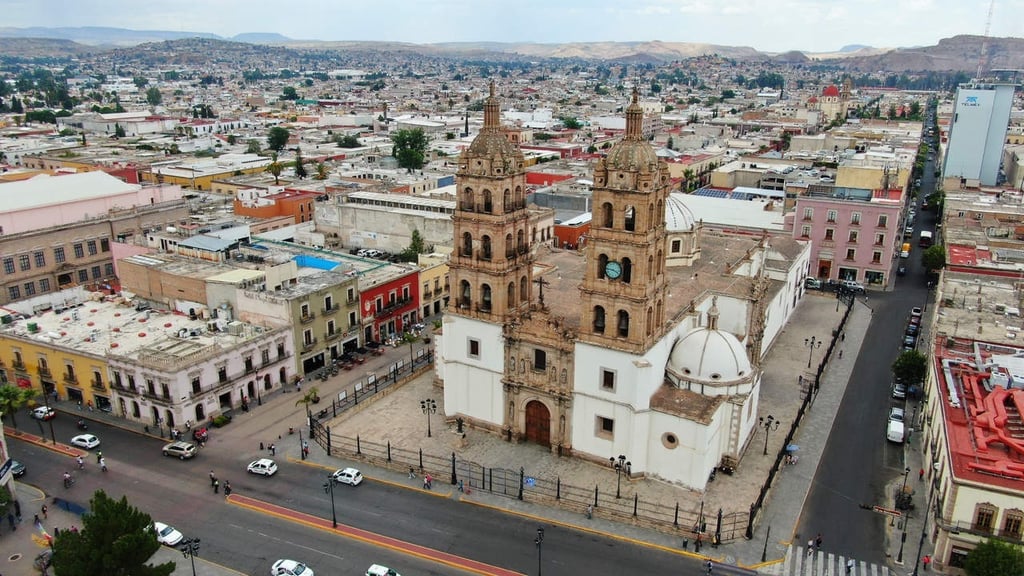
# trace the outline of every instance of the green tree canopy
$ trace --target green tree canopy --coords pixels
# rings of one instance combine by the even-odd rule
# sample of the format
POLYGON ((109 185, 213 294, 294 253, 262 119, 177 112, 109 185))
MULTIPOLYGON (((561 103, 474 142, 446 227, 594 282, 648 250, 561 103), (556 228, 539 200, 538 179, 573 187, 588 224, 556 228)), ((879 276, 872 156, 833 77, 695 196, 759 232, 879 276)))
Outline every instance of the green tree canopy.
POLYGON ((283 88, 281 97, 279 98, 282 100, 297 100, 299 97, 296 91, 296 88, 292 86, 287 86, 283 88))
POLYGON ((964 569, 968 576, 1002 576, 1012 574, 1024 574, 1024 551, 1021 547, 990 538, 976 546, 968 555, 964 562, 964 569))
POLYGON ((894 362, 892 366, 893 375, 895 379, 906 384, 911 385, 919 384, 924 381, 927 373, 927 357, 914 349, 900 354, 894 362))
POLYGON ((246 152, 252 154, 258 154, 261 152, 261 148, 259 140, 253 139, 248 141, 247 146, 246 152))
POLYGON ((286 146, 290 137, 290 132, 283 127, 275 126, 269 130, 267 139, 268 147, 275 151, 280 151, 286 146))
POLYGON ((422 236, 417 229, 414 229, 412 233, 410 243, 403 251, 400 255, 403 261, 412 262, 416 262, 419 254, 426 252, 426 247, 422 236))
POLYGON ((941 245, 933 245, 922 252, 922 263, 928 273, 929 272, 942 269, 945 265, 946 261, 946 255, 944 247, 941 245))
POLYGON ((398 161, 399 166, 408 170, 419 169, 423 167, 426 161, 426 153, 428 145, 427 137, 421 128, 398 130, 391 138, 394 144, 393 155, 398 161))
POLYGON ((34 390, 27 388, 21 388, 12 384, 0 385, 0 413, 10 416, 10 420, 13 427, 17 428, 15 417, 15 413, 21 408, 25 406, 32 400, 36 393, 34 390))
POLYGON ((155 86, 152 86, 146 90, 146 101, 152 106, 159 105, 162 101, 162 95, 159 89, 155 86))
POLYGON ((346 135, 342 136, 340 135, 333 138, 338 147, 345 148, 356 148, 362 145, 356 136, 350 135, 346 135))
POLYGON ((272 157, 272 162, 266 167, 266 171, 272 174, 275 178, 275 185, 279 185, 279 177, 282 172, 284 167, 282 163, 278 161, 278 157, 275 152, 272 157))
POLYGON ((296 153, 294 167, 295 176, 299 179, 304 179, 307 175, 306 169, 304 165, 304 161, 301 155, 301 149, 297 147, 296 153))
POLYGON ((126 133, 124 129, 119 123, 115 123, 114 137, 118 138, 125 137, 126 133))
POLYGON ((114 501, 99 489, 91 499, 90 514, 82 516, 83 528, 77 532, 62 530, 53 543, 55 573, 61 576, 127 575, 138 576, 168 576, 176 569, 173 562, 156 565, 146 563, 161 546, 151 528, 152 521, 149 515, 128 504, 126 497, 114 501))
POLYGON ((582 128, 582 123, 575 117, 567 116, 565 117, 561 117, 560 120, 565 128, 572 129, 578 129, 582 128))

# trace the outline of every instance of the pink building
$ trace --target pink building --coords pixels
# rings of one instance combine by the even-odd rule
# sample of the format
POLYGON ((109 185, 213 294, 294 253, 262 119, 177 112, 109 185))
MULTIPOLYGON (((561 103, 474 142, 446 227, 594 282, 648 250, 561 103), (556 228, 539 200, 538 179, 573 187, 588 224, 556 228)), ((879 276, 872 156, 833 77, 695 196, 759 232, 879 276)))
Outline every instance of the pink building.
POLYGON ((901 211, 903 204, 902 190, 875 190, 833 187, 823 192, 815 190, 797 198, 793 230, 794 238, 812 242, 810 276, 826 280, 854 280, 870 286, 882 288, 887 286, 902 242, 901 211))

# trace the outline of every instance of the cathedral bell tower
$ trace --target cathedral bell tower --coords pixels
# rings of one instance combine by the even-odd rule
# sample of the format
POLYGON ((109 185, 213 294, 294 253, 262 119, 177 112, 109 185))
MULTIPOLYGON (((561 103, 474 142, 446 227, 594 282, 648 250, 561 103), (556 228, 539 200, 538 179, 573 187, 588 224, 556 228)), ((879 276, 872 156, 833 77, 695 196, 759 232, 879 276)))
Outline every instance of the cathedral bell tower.
POLYGON ((532 292, 532 261, 525 196, 526 178, 523 153, 507 139, 500 124, 500 110, 493 81, 484 106, 484 124, 481 131, 461 156, 456 176, 457 204, 453 217, 454 247, 449 264, 453 293, 447 312, 486 321, 501 323, 528 310, 532 292))
POLYGON ((667 285, 665 270, 666 248, 666 204, 671 184, 668 170, 642 136, 643 112, 638 102, 638 91, 634 89, 631 103, 626 110, 626 130, 624 138, 609 150, 606 157, 598 162, 594 173, 592 222, 587 244, 587 263, 581 288, 581 317, 580 340, 599 346, 641 354, 664 334, 667 285))

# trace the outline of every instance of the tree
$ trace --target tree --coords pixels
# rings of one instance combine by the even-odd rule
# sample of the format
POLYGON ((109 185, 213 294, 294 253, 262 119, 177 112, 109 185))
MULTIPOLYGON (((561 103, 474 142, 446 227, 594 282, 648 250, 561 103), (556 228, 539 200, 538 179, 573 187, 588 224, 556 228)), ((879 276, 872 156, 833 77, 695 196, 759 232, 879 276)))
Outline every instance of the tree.
POLYGON ((283 165, 278 161, 278 157, 276 153, 272 157, 272 162, 266 167, 266 171, 272 174, 275 178, 275 185, 279 185, 279 177, 283 170, 283 165))
POLYGON ((946 255, 944 247, 941 245, 933 245, 922 252, 922 263, 928 273, 933 271, 942 269, 945 265, 946 261, 946 255))
POLYGON ((424 253, 426 250, 425 244, 421 234, 419 233, 418 229, 414 229, 411 236, 410 244, 405 248, 401 254, 402 261, 416 262, 418 255, 424 253))
POLYGON ((283 87, 282 93, 281 100, 298 100, 298 95, 296 91, 295 87, 289 86, 283 87))
POLYGON ((296 152, 294 167, 294 172, 297 179, 303 179, 307 176, 307 172, 304 166, 304 161, 301 155, 301 149, 297 147, 296 152))
POLYGON ((398 130, 391 138, 394 144, 393 155, 398 161, 399 166, 408 170, 419 169, 424 166, 428 142, 427 138, 422 128, 398 130))
POLYGON ((295 402, 295 406, 305 405, 307 412, 309 411, 309 404, 318 403, 320 399, 318 387, 312 385, 302 397, 295 402))
POLYGON ((329 172, 327 166, 323 162, 319 162, 316 167, 316 172, 315 179, 320 180, 326 180, 328 176, 329 172))
POLYGON ((721 92, 721 97, 723 100, 735 98, 736 96, 735 92, 730 89, 726 89, 721 92))
POLYGON ((290 132, 283 127, 275 126, 269 130, 267 139, 268 147, 277 152, 283 149, 287 144, 290 137, 290 132))
POLYGON ((146 98, 147 102, 152 106, 156 106, 162 103, 162 95, 159 89, 155 86, 151 86, 146 92, 146 98))
POLYGON ((259 154, 261 151, 260 141, 253 139, 248 141, 246 153, 253 154, 259 154))
POLYGON ((338 147, 347 148, 356 148, 362 145, 356 136, 350 135, 346 135, 342 136, 340 135, 333 138, 338 147))
POLYGON ((669 136, 666 142, 666 148, 670 149, 674 149, 674 140, 672 136, 669 136))
POLYGON ((115 123, 115 127, 114 134, 115 138, 119 138, 127 136, 126 135, 126 133, 124 129, 119 123, 115 123))
POLYGON ((17 428, 15 417, 16 411, 25 406, 30 402, 35 395, 35 391, 30 388, 22 388, 9 384, 0 386, 0 413, 9 415, 12 427, 17 428))
POLYGON ((118 501, 107 496, 104 491, 98 490, 90 501, 90 513, 82 517, 83 528, 77 532, 63 529, 53 542, 53 564, 59 576, 91 576, 99 574, 118 574, 138 576, 168 576, 173 573, 176 565, 172 562, 156 565, 146 563, 161 546, 152 527, 152 518, 129 504, 125 496, 118 501))
POLYGON ((927 358, 921 353, 915 350, 910 350, 900 354, 894 362, 892 368, 895 379, 908 385, 913 385, 918 384, 924 381, 927 371, 927 358))
POLYGON ((582 123, 575 117, 561 117, 560 120, 565 128, 570 129, 578 129, 582 128, 582 123))
POLYGON ((989 539, 980 543, 968 554, 963 567, 968 576, 999 576, 1011 574, 1024 574, 1024 548, 994 539, 989 539))

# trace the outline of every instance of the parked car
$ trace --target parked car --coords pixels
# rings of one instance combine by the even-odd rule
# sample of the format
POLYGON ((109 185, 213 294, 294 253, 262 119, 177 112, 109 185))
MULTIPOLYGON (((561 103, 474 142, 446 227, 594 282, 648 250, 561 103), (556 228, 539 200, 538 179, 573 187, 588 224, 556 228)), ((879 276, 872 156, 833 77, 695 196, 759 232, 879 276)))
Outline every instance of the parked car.
POLYGON ((914 317, 921 317, 922 315, 922 309, 919 307, 913 307, 911 311, 911 316, 914 317))
POLYGON ((100 440, 95 435, 89 434, 76 435, 71 440, 71 444, 88 450, 98 447, 100 444, 100 440))
POLYGON ((819 290, 823 288, 823 283, 819 278, 807 277, 804 283, 806 288, 811 289, 815 289, 819 290))
POLYGON ((904 439, 904 413, 903 409, 896 407, 892 407, 890 411, 886 432, 886 437, 888 441, 899 443, 903 443, 904 439))
POLYGON ((42 406, 32 409, 32 417, 39 420, 47 421, 52 419, 56 416, 56 412, 50 407, 46 406, 42 406))
POLYGON ((163 455, 177 457, 182 460, 194 457, 197 452, 196 445, 189 442, 177 441, 165 445, 162 450, 163 455))
POLYGON ((183 534, 174 528, 161 522, 153 522, 153 529, 156 534, 158 542, 170 546, 174 546, 181 542, 183 538, 183 534))
POLYGON ((856 293, 865 293, 866 289, 863 284, 855 281, 849 280, 843 280, 841 284, 842 288, 851 292, 856 293))
POLYGON ((910 336, 916 336, 919 330, 919 324, 915 323, 908 323, 905 331, 905 335, 910 336))
POLYGON ((247 467, 247 472, 254 474, 267 476, 271 476, 277 472, 277 464, 271 459, 264 458, 251 462, 247 467))
POLYGON ((905 399, 907 390, 906 386, 900 382, 894 382, 892 386, 892 397, 895 399, 905 399))
POLYGON ((24 464, 17 460, 12 460, 11 472, 14 477, 21 477, 27 472, 27 468, 24 464))
POLYGON ((363 481, 363 477, 358 469, 348 467, 350 468, 340 469, 332 474, 332 478, 335 483, 347 484, 353 486, 358 486, 363 481))
POLYGON ((270 572, 271 576, 314 576, 314 571, 304 564, 297 561, 286 559, 280 559, 272 565, 270 572))

